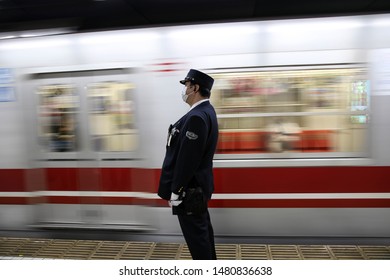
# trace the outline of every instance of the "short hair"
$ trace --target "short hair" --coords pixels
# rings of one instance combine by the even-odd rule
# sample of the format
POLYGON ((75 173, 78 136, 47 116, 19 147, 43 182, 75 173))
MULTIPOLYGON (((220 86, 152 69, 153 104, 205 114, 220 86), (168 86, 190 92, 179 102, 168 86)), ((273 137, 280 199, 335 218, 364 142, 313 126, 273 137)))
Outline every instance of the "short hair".
POLYGON ((201 85, 195 82, 190 81, 190 84, 193 85, 197 84, 199 87, 199 91, 201 96, 203 97, 210 98, 211 94, 210 90, 208 88, 204 87, 201 85))

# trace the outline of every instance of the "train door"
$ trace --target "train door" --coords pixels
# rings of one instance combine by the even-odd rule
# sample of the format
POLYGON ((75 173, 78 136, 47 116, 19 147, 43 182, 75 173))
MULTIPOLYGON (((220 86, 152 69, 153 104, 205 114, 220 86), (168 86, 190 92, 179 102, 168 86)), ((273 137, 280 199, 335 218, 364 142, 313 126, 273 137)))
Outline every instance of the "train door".
POLYGON ((122 204, 131 204, 128 194, 132 192, 133 168, 128 167, 137 167, 137 162, 140 162, 140 141, 138 115, 136 108, 137 99, 136 74, 129 69, 107 69, 92 72, 90 76, 83 78, 83 95, 85 107, 83 111, 84 117, 88 131, 87 136, 88 157, 94 160, 80 162, 83 166, 80 170, 79 178, 84 190, 87 194, 81 204, 83 208, 84 218, 90 224, 98 224, 100 228, 110 228, 136 230, 148 228, 143 221, 146 217, 138 211, 138 207, 122 204), (88 193, 98 192, 99 196, 93 198, 88 193), (92 187, 99 185, 99 189, 92 187), (96 203, 90 199, 97 199, 96 203), (96 182, 90 182, 91 178, 96 182))
POLYGON ((135 229, 146 228, 141 220, 145 217, 128 207, 123 210, 117 202, 126 197, 126 192, 131 184, 131 167, 136 167, 139 159, 139 135, 137 126, 135 73, 129 68, 111 68, 109 69, 92 69, 84 70, 72 69, 68 71, 59 70, 34 72, 28 76, 28 91, 32 93, 28 104, 32 104, 35 109, 30 112, 33 131, 30 131, 32 167, 37 171, 39 184, 30 184, 36 192, 36 220, 41 227, 69 227, 93 229, 108 228, 135 229), (113 199, 113 193, 120 199, 113 199))
POLYGON ((60 227, 70 225, 81 224, 81 206, 77 197, 79 182, 77 174, 78 170, 77 166, 81 159, 86 158, 85 149, 82 149, 85 135, 81 132, 85 130, 85 124, 80 114, 82 110, 81 95, 81 85, 79 80, 70 73, 35 71, 27 76, 26 97, 25 108, 28 115, 27 120, 30 124, 27 133, 29 157, 31 168, 26 182, 29 189, 35 194, 32 200, 36 224, 41 227, 60 227))

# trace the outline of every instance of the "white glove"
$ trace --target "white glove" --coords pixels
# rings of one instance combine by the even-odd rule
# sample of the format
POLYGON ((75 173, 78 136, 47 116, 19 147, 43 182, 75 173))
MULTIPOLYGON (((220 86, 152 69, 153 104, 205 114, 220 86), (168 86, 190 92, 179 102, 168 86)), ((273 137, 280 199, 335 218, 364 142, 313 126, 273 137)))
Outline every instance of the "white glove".
POLYGON ((172 192, 171 197, 169 201, 169 205, 170 207, 175 206, 177 206, 181 204, 182 203, 182 199, 179 200, 179 195, 174 193, 173 194, 172 192))

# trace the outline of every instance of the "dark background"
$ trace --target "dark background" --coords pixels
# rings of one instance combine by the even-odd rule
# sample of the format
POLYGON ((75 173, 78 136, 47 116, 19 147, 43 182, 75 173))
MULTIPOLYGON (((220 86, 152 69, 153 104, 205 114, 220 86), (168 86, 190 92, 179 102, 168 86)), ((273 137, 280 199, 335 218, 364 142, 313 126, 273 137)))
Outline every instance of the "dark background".
POLYGON ((390 0, 384 0, 255 0, 0 0, 0 33, 21 30, 45 29, 50 28, 68 28, 74 32, 80 32, 96 30, 103 30, 139 27, 164 26, 168 25, 255 20, 334 16, 385 13, 390 12, 390 0))

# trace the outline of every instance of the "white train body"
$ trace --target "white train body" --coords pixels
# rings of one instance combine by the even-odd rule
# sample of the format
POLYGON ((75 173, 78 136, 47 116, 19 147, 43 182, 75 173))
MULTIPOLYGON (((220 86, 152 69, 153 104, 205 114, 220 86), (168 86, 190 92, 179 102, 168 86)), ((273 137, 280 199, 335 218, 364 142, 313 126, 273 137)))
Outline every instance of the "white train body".
POLYGON ((216 107, 220 123, 220 144, 214 160, 216 191, 209 205, 216 235, 247 236, 314 236, 383 237, 390 236, 390 88, 390 17, 386 14, 363 16, 193 25, 6 39, 0 40, 0 177, 0 225, 2 229, 27 228, 32 225, 44 227, 66 227, 150 230, 158 234, 180 234, 176 217, 171 215, 169 207, 155 195, 164 154, 167 128, 189 109, 180 98, 181 86, 178 82, 190 68, 200 69, 215 77, 212 102, 216 107), (275 131, 274 120, 283 121, 284 131, 275 131))

